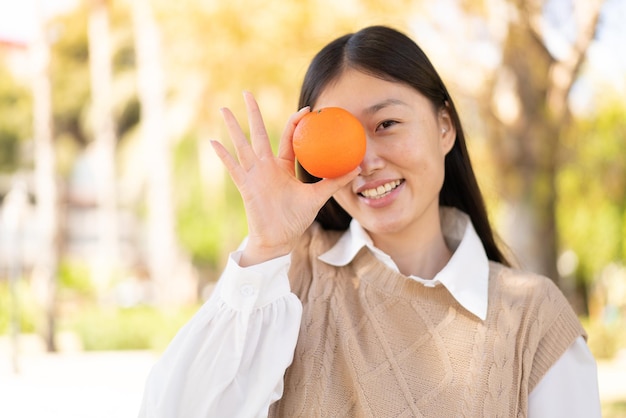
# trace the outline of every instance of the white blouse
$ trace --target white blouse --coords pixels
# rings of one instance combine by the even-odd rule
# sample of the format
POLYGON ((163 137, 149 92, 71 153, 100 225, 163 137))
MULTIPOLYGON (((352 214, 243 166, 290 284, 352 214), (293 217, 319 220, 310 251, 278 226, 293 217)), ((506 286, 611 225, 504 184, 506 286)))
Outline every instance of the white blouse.
MULTIPOLYGON (((152 418, 249 417, 266 417, 271 404, 282 396, 284 372, 292 361, 300 325, 302 306, 298 298, 291 292, 287 275, 290 259, 289 254, 258 265, 242 268, 238 264, 242 252, 236 250, 230 256, 226 267, 211 297, 178 333, 149 374, 139 416, 152 418)), ((529 395, 528 417, 599 418, 601 413, 595 360, 583 338, 579 337, 550 369, 529 395)), ((488 297, 488 259, 471 222, 467 222, 464 235, 460 243, 452 243, 456 248, 448 264, 432 280, 410 277, 428 287, 443 285, 464 308, 481 319, 486 317, 488 297), (470 273, 473 280, 461 280, 470 273)), ((398 270, 390 257, 375 247, 364 229, 353 219, 350 227, 331 249, 320 257, 321 261, 338 266, 348 264, 362 247, 366 245, 382 262, 398 270)))

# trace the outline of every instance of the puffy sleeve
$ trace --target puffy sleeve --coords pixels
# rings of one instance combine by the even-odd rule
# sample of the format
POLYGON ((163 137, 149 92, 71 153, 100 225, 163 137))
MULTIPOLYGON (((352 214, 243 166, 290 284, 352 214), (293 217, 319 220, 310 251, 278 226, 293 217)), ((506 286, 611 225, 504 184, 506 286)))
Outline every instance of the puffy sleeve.
POLYGON ((532 391, 529 396, 528 418, 535 418, 548 417, 555 418, 601 418, 601 408, 599 393, 596 362, 583 337, 579 336, 568 349, 548 371, 532 391))
POLYGON ((186 325, 180 330, 151 371, 147 379, 139 416, 143 418, 172 417, 267 417, 269 406, 283 395, 283 374, 292 361, 300 325, 302 306, 299 300, 291 291, 287 275, 290 259, 288 255, 254 266, 243 268, 238 265, 240 252, 230 254, 227 265, 212 295, 186 325))

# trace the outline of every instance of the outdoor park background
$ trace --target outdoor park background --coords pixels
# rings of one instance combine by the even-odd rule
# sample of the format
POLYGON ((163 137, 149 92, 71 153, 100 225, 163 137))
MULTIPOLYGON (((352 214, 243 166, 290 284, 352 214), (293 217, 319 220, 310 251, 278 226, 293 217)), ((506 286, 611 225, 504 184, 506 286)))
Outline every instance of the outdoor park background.
POLYGON ((387 24, 406 31, 423 47, 449 86, 467 130, 470 152, 496 228, 522 266, 554 278, 576 309, 589 333, 589 344, 599 362, 602 399, 605 417, 626 416, 626 57, 626 0, 325 0, 309 2, 290 0, 82 0, 0 1, 0 417, 44 416, 83 417, 135 416, 145 376, 155 358, 210 291, 228 256, 246 234, 245 218, 238 193, 207 143, 211 138, 229 142, 217 109, 230 106, 245 124, 242 90, 256 94, 273 140, 277 139, 288 116, 296 110, 298 90, 308 62, 320 47, 335 37, 371 24, 387 24))

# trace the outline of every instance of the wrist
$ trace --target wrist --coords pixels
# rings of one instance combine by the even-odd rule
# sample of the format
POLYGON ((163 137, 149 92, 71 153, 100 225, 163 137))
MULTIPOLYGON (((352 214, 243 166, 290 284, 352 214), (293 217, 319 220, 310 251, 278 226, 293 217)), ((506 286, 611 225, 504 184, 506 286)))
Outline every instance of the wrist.
POLYGON ((239 263, 240 267, 246 267, 262 263, 288 254, 291 252, 291 248, 285 247, 259 247, 248 243, 242 251, 239 263))

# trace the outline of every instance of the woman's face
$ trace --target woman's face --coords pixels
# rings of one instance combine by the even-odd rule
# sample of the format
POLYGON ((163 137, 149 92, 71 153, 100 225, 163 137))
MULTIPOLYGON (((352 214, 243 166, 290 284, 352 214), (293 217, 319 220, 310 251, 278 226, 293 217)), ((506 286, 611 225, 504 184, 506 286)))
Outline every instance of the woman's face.
POLYGON ((324 89, 315 104, 315 109, 332 106, 344 108, 356 116, 364 126, 367 134, 367 150, 361 165, 362 171, 358 177, 334 195, 337 202, 373 236, 389 234, 409 234, 420 231, 423 227, 433 227, 432 222, 438 221, 438 198, 444 177, 444 158, 453 146, 456 134, 448 112, 444 109, 436 110, 425 96, 407 85, 383 80, 349 68, 339 78, 324 89))

